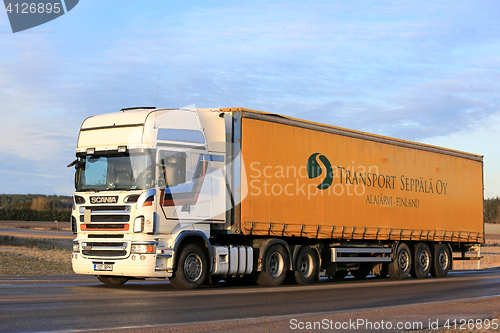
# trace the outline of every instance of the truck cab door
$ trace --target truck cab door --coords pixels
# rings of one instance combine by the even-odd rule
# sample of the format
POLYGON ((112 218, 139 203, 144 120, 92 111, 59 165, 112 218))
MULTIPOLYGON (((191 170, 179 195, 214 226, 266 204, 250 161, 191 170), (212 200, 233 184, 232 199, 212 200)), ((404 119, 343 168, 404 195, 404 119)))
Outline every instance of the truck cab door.
POLYGON ((192 176, 192 185, 188 203, 183 205, 188 206, 191 212, 191 217, 194 223, 210 219, 212 208, 212 180, 210 163, 210 159, 209 155, 197 152, 191 152, 191 172, 188 173, 192 176))
POLYGON ((159 205, 161 214, 160 218, 166 220, 164 232, 171 232, 175 226, 185 227, 190 224, 209 219, 211 214, 211 202, 212 198, 211 185, 211 178, 209 172, 209 155, 197 152, 186 151, 186 152, 160 150, 158 154, 158 184, 161 190, 159 205))
POLYGON ((184 152, 164 150, 159 150, 157 158, 158 164, 158 186, 160 189, 160 197, 158 201, 158 214, 161 221, 159 231, 168 233, 173 231, 178 225, 188 223, 191 218, 191 214, 190 209, 183 208, 182 192, 187 186, 187 172, 188 154, 184 152))

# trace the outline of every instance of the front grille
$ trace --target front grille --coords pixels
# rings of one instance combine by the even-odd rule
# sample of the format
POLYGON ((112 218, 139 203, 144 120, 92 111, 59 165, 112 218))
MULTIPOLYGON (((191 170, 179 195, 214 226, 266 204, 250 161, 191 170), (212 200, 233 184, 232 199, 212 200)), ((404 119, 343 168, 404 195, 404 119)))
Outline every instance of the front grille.
POLYGON ((82 254, 88 256, 107 256, 105 257, 112 256, 125 256, 127 253, 127 251, 117 251, 95 250, 82 250, 82 254))
POLYGON ((96 213, 125 214, 129 214, 131 210, 131 206, 129 205, 99 205, 95 206, 81 206, 79 209, 81 214, 86 209, 90 209, 92 213, 96 213))
MULTIPOLYGON (((126 243, 107 242, 83 242, 89 247, 97 247, 95 246, 102 247, 126 247, 126 243)), ((83 247, 83 244, 82 245, 83 247)))
MULTIPOLYGON (((80 231, 97 232, 126 232, 130 230, 131 210, 131 205, 93 205, 91 206, 82 206, 78 209, 80 214, 76 217, 80 223, 80 231)), ((123 235, 119 236, 115 238, 123 238, 123 235)), ((95 236, 91 238, 97 238, 95 236)))
POLYGON ((125 236, 122 234, 90 234, 89 233, 88 238, 122 238, 125 236))
MULTIPOLYGON (((101 215, 97 214, 95 215, 91 215, 91 223, 100 222, 123 222, 121 223, 129 222, 131 216, 127 215, 101 215)), ((80 222, 85 222, 84 219, 84 215, 80 215, 80 222)))
POLYGON ((89 256, 94 256, 115 257, 122 257, 127 255, 127 243, 105 242, 82 242, 82 255, 89 256))
POLYGON ((130 211, 130 206, 92 206, 90 207, 92 212, 97 211, 130 211))
POLYGON ((128 231, 129 229, 129 225, 127 224, 82 224, 81 226, 81 230, 84 231, 103 231, 107 230, 120 231, 128 231))

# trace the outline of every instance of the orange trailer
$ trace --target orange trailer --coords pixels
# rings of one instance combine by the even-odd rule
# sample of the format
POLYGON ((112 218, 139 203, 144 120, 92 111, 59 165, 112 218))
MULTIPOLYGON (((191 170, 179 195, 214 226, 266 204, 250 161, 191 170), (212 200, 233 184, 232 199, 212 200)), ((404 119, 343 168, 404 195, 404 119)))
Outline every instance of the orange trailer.
POLYGON ((290 259, 289 267, 297 282, 307 280, 298 268, 313 268, 314 273, 324 269, 329 278, 341 278, 350 273, 356 277, 364 277, 370 273, 380 276, 389 275, 393 278, 436 276, 443 277, 452 268, 453 252, 461 252, 460 260, 466 259, 465 252, 484 241, 483 208, 483 156, 301 120, 274 114, 244 109, 220 109, 232 115, 231 139, 226 139, 232 146, 230 156, 241 155, 242 161, 237 170, 229 170, 237 204, 223 228, 231 236, 215 236, 216 241, 233 240, 238 235, 255 249, 256 271, 267 277, 262 284, 272 284, 272 274, 265 273, 275 260, 268 250, 281 246, 278 257, 290 259))
POLYGON ((241 205, 241 232, 246 235, 266 235, 358 240, 395 240, 482 243, 484 238, 483 221, 483 177, 482 156, 380 136, 263 113, 245 110, 242 115, 242 133, 241 148, 247 179, 248 193, 241 205))

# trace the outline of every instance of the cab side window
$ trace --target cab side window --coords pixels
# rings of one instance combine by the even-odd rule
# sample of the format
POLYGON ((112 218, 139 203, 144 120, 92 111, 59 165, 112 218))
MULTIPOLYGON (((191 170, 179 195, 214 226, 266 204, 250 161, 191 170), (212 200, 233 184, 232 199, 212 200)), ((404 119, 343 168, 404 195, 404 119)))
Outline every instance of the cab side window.
POLYGON ((186 182, 186 154, 178 152, 171 152, 164 151, 160 152, 159 183, 159 187, 173 187, 186 182))

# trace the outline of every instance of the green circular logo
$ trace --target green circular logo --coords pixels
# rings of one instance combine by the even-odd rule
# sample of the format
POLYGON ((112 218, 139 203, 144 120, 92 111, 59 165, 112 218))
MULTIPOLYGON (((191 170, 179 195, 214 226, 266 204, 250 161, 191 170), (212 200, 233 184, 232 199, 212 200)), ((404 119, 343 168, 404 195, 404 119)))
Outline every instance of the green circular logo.
POLYGON ((317 160, 317 156, 319 160, 323 164, 326 170, 326 174, 323 180, 316 188, 323 190, 328 189, 331 185, 333 181, 333 170, 330 162, 325 156, 318 153, 314 153, 308 158, 307 165, 307 172, 309 179, 313 179, 318 177, 322 175, 323 170, 318 161, 317 160))

